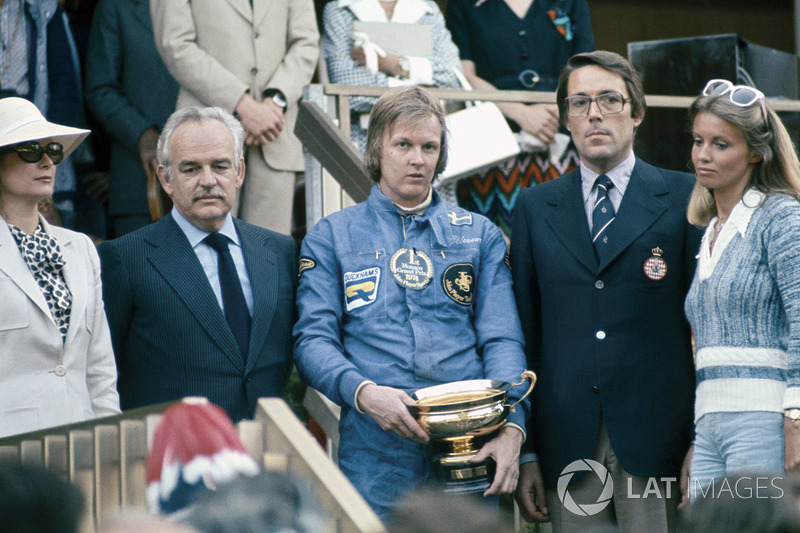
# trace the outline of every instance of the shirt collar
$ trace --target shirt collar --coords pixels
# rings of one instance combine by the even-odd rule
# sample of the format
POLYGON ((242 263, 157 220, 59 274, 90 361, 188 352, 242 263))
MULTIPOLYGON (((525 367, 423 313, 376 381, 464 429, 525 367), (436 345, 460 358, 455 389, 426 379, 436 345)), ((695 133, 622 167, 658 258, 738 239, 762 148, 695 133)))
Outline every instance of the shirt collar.
POLYGON ((425 200, 424 200, 419 204, 415 206, 408 208, 400 205, 394 202, 392 202, 395 207, 401 214, 408 215, 421 215, 426 211, 430 204, 432 200, 432 195, 433 187, 431 186, 425 200))
MULTIPOLYGON (((735 227, 742 237, 744 237, 750 220, 754 212, 761 204, 765 198, 765 194, 761 192, 751 188, 744 193, 742 199, 735 205, 730 214, 726 223, 735 227)), ((719 217, 717 216, 710 222, 715 223, 719 217)))
MULTIPOLYGON (((626 189, 629 183, 635 163, 635 157, 632 150, 627 158, 614 167, 609 171, 605 173, 610 179, 620 195, 624 195, 626 189)), ((580 167, 583 197, 585 199, 589 198, 592 189, 597 178, 600 174, 592 170, 581 161, 580 167)))
MULTIPOLYGON (((194 248, 207 237, 210 233, 197 227, 189 221, 173 206, 171 213, 177 224, 184 233, 189 241, 190 245, 194 248)), ((218 232, 228 237, 234 243, 240 247, 240 241, 230 212, 226 217, 225 221, 222 227, 218 232)))
MULTIPOLYGON (((433 8, 422 0, 397 0, 391 21, 397 23, 416 23, 423 15, 430 13, 434 13, 433 8)), ((339 0, 339 6, 343 8, 349 8, 359 20, 366 21, 386 21, 386 16, 385 12, 377 0, 339 0)))

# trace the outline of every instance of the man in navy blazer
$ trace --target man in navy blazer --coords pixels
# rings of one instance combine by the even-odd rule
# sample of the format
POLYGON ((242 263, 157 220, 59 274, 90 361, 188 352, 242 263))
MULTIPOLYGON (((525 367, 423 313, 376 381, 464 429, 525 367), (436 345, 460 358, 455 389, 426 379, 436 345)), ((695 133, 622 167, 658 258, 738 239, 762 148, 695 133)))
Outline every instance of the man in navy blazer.
POLYGON ((291 238, 232 218, 230 210, 245 173, 243 153, 244 130, 230 113, 219 108, 188 107, 172 113, 158 141, 158 175, 163 187, 174 203, 172 212, 157 222, 100 246, 104 297, 119 372, 118 387, 123 410, 190 396, 203 396, 225 409, 233 421, 252 417, 258 397, 282 395, 291 366, 291 334, 295 311, 294 295, 297 277, 296 247, 291 238), (206 239, 212 232, 224 242, 228 252, 217 252, 206 239), (233 309, 241 309, 243 319, 231 320, 233 309), (228 299, 235 291, 239 300, 228 299))
POLYGON ((516 497, 528 521, 552 521, 554 531, 669 531, 674 527, 680 492, 677 480, 691 439, 694 379, 690 329, 682 308, 694 270, 701 232, 687 222, 686 209, 694 180, 691 175, 656 168, 633 156, 633 138, 646 110, 641 81, 629 63, 617 54, 599 51, 573 56, 561 74, 557 94, 561 122, 568 128, 581 158, 581 168, 561 178, 523 191, 516 208, 511 241, 511 258, 516 300, 525 337, 528 365, 538 376, 516 497))

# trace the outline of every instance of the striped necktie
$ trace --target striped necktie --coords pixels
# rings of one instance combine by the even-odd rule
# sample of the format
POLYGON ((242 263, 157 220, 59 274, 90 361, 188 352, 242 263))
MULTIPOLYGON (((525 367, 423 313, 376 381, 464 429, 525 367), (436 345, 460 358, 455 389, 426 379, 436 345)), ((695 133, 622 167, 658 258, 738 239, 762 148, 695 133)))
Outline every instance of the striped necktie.
POLYGON ((595 183, 597 190, 596 198, 592 212, 592 240, 595 250, 598 259, 602 258, 602 254, 608 242, 608 235, 611 224, 615 217, 615 213, 614 208, 609 196, 609 191, 613 186, 613 182, 605 174, 598 176, 595 183))

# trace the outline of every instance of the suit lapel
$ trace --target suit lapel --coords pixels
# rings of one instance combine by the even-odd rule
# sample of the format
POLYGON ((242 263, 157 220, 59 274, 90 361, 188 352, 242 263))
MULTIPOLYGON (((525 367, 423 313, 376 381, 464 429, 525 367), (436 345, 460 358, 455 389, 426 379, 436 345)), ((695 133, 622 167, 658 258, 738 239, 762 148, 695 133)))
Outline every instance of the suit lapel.
POLYGON ((253 22, 255 26, 260 25, 263 20, 266 16, 270 7, 273 3, 266 0, 253 0, 253 22))
POLYGON ((6 222, 0 217, 0 271, 4 272, 52 322, 52 316, 44 296, 23 258, 6 222))
POLYGON ((243 369, 242 358, 234 337, 228 325, 203 269, 186 237, 171 215, 167 215, 153 226, 153 232, 145 238, 153 247, 147 258, 156 271, 175 292, 219 348, 239 370, 243 369))
POLYGON ((602 270, 624 251, 629 245, 646 231, 668 208, 667 204, 658 197, 669 193, 662 175, 653 167, 637 159, 629 184, 609 232, 609 242, 605 253, 598 270, 602 270))
MULTIPOLYGON (((253 13, 253 7, 251 5, 249 0, 225 0, 234 7, 234 9, 242 15, 247 21, 251 22, 254 20, 253 13)), ((256 4, 267 4, 266 0, 252 0, 256 4)), ((213 16, 213 13, 209 13, 209 15, 213 16)))
POLYGON ((597 261, 592 244, 585 212, 581 188, 580 171, 575 171, 559 179, 564 181, 562 186, 547 200, 548 208, 546 216, 546 222, 559 240, 576 259, 588 269, 594 272, 597 267, 597 261))
POLYGON ((238 219, 234 219, 240 239, 253 295, 253 311, 249 351, 246 368, 251 370, 256 362, 257 356, 261 351, 276 309, 278 289, 276 281, 275 262, 275 253, 268 245, 268 240, 263 234, 256 232, 250 227, 239 223, 238 219))
POLYGON ((87 278, 92 273, 81 267, 88 259, 83 257, 80 245, 74 235, 58 227, 50 226, 46 221, 41 220, 45 231, 56 239, 63 254, 65 265, 63 269, 64 279, 72 297, 70 312, 70 323, 67 335, 67 343, 76 335, 78 325, 73 325, 84 321, 86 312, 88 295, 85 289, 94 290, 94 281, 87 278))

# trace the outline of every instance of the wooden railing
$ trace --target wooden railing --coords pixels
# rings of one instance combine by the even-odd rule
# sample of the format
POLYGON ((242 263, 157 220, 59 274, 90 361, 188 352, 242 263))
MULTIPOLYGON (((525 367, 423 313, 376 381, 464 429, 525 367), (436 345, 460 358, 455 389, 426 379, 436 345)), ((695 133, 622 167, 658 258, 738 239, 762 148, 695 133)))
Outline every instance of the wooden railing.
MULTIPOLYGON (((308 230, 323 217, 354 203, 353 199, 345 193, 337 182, 322 166, 312 154, 306 153, 305 185, 306 201, 306 226, 308 230)), ((386 92, 389 88, 329 84, 325 85, 313 84, 306 87, 304 94, 304 99, 319 105, 328 116, 337 123, 345 138, 349 139, 350 131, 350 98, 356 96, 366 96, 377 97, 386 92)), ((556 103, 556 96, 554 92, 519 91, 495 91, 430 88, 431 93, 439 99, 451 101, 476 101, 539 103, 556 103)), ((688 109, 695 97, 659 95, 646 95, 647 108, 679 108, 688 109)), ((766 98, 770 105, 777 112, 800 112, 800 101, 775 98, 766 98)), ((354 201, 362 201, 361 197, 354 201)))
MULTIPOLYGON (((91 532, 128 511, 145 509, 146 468, 147 456, 155 429, 163 412, 173 403, 168 403, 125 412, 121 415, 0 439, 0 459, 15 459, 27 464, 43 466, 82 489, 87 502, 88 516, 84 531, 91 532)), ((268 469, 286 472, 304 480, 315 489, 316 497, 335 531, 343 533, 380 533, 386 531, 383 524, 282 399, 265 397, 259 401, 254 421, 241 421, 236 427, 247 450, 268 469)))

